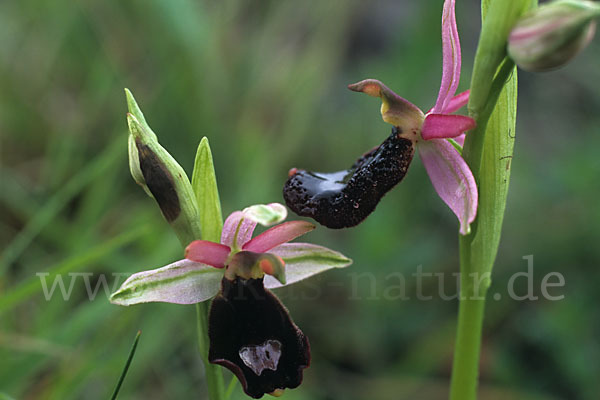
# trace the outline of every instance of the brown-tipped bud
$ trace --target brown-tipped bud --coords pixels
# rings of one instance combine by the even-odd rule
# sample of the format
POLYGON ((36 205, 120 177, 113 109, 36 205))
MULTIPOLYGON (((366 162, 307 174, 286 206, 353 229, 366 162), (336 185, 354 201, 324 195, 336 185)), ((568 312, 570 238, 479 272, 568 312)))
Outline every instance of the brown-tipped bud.
POLYGON ((130 92, 126 91, 127 99, 130 113, 126 114, 130 133, 128 142, 130 171, 136 183, 143 187, 147 194, 154 198, 158 204, 164 217, 173 228, 181 242, 186 244, 198 238, 200 231, 198 209, 191 184, 184 170, 170 154, 159 144, 156 136, 145 121, 144 117, 130 92))
POLYGON ((600 6, 590 1, 560 0, 536 8, 519 20, 511 32, 508 41, 508 53, 518 66, 525 70, 535 72, 547 71, 560 67, 568 62, 584 49, 593 37, 596 24, 594 19, 600 15, 600 6))

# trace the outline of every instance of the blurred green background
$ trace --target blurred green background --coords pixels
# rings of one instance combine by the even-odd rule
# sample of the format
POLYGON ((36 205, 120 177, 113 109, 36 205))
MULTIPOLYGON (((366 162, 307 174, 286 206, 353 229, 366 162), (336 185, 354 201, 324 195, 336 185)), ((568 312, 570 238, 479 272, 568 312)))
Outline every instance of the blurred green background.
MULTIPOLYGON (((0 399, 106 399, 111 395, 137 329, 144 332, 120 399, 206 399, 203 369, 196 350, 194 307, 158 303, 122 308, 110 304, 102 288, 91 302, 81 275, 74 281, 71 299, 64 301, 59 291, 47 302, 38 273, 60 273, 70 285, 69 271, 89 274, 93 288, 104 276, 111 287, 123 281, 123 274, 161 266, 181 257, 181 248, 154 203, 134 183, 128 172, 124 87, 131 88, 161 142, 190 174, 196 147, 203 135, 210 139, 225 215, 254 203, 282 201, 281 188, 291 166, 326 171, 347 168, 354 159, 386 138, 391 128, 380 120, 378 100, 347 91, 346 84, 375 77, 426 110, 434 103, 441 74, 440 18, 442 1, 239 1, 143 0, 125 1, 7 0, 0 2, 0 121, 1 143, 0 238, 4 254, 0 268, 0 399)), ((502 296, 488 301, 481 364, 481 399, 597 399, 600 392, 600 268, 599 150, 600 146, 600 43, 598 39, 566 69, 541 75, 521 73, 517 139, 505 228, 490 293, 502 296), (534 255, 533 288, 538 297, 544 274, 556 271, 564 275, 566 286, 550 290, 564 300, 516 301, 506 294, 510 276, 527 268, 526 255, 534 255)), ((425 279, 422 292, 432 300, 417 300, 414 274, 420 265, 425 273, 445 273, 445 293, 456 292, 450 275, 457 270, 457 220, 435 193, 417 156, 404 182, 385 197, 374 214, 356 229, 335 231, 319 228, 306 239, 341 251, 356 260, 352 266, 277 292, 311 341, 313 361, 300 388, 286 393, 286 399, 443 399, 447 397, 457 302, 441 300, 436 279, 425 279), (399 272, 406 278, 406 300, 395 298, 399 272)), ((479 28, 479 5, 477 0, 464 0, 456 6, 463 51, 463 81, 460 89, 467 89, 479 28)), ((527 292, 526 279, 517 279, 516 293, 527 292)))

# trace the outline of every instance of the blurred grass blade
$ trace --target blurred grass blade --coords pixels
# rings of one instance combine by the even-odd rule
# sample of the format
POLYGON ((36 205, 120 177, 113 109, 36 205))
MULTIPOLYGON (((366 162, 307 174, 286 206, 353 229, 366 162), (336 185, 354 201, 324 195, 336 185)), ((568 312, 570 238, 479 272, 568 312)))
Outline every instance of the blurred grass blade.
POLYGON ((4 272, 26 249, 33 240, 61 211, 85 186, 100 178, 109 167, 125 154, 122 152, 123 140, 119 138, 112 143, 103 153, 90 162, 46 202, 19 233, 15 236, 11 243, 8 244, 0 261, 0 274, 4 272))
POLYGON ((127 360, 118 382, 116 386, 112 396, 111 395, 111 400, 115 400, 117 397, 125 377, 128 371, 129 367, 131 363, 137 347, 141 333, 141 331, 138 331, 135 338, 127 360))
MULTIPOLYGON (((104 242, 82 254, 74 256, 51 267, 44 271, 50 273, 46 277, 47 281, 53 281, 57 275, 64 274, 78 269, 84 266, 92 264, 105 257, 110 256, 119 248, 124 246, 134 241, 148 231, 148 226, 143 226, 134 230, 123 233, 108 241, 104 242)), ((41 292, 40 279, 36 274, 13 289, 0 296, 0 315, 8 309, 36 294, 41 292)))
POLYGON ((220 243, 221 232, 223 223, 221 207, 212 154, 207 137, 203 137, 198 147, 196 155, 192 177, 192 187, 195 193, 197 204, 199 209, 202 238, 209 241, 220 243))
POLYGON ((228 400, 230 399, 233 393, 233 392, 237 385, 238 380, 237 377, 232 377, 228 386, 225 393, 225 399, 228 400))

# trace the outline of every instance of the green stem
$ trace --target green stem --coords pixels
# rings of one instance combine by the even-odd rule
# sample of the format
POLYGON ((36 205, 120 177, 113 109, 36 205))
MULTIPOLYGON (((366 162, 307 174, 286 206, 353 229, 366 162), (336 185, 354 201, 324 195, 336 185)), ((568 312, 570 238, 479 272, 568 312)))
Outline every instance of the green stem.
POLYGON ((460 237, 460 246, 461 272, 458 323, 452 370, 452 377, 450 389, 450 400, 475 400, 477 396, 477 389, 482 330, 485 307, 485 297, 490 283, 489 276, 481 273, 481 269, 476 266, 471 265, 471 248, 474 235, 460 237))
MULTIPOLYGON (((210 300, 195 304, 197 324, 197 333, 198 347, 205 370, 205 374, 208 390, 210 400, 225 400, 225 385, 222 370, 219 365, 211 364, 208 359, 209 346, 208 327, 208 317, 210 306, 210 300)), ((184 248, 193 240, 202 238, 201 233, 196 230, 193 234, 195 236, 188 241, 181 241, 184 248)))
MULTIPOLYGON (((218 365, 210 363, 208 358, 209 348, 208 325, 208 318, 210 306, 210 300, 195 304, 197 324, 197 337, 199 350, 205 370, 205 374, 208 390, 210 400, 225 400, 225 387, 223 375, 221 367, 218 365)), ((197 235, 199 239, 202 235, 197 235)))
POLYGON ((209 302, 196 303, 198 343, 199 349, 205 369, 205 373, 208 386, 209 398, 212 400, 225 400, 225 388, 223 375, 219 365, 211 364, 208 360, 208 350, 209 342, 207 326, 208 326, 208 322, 209 302))
MULTIPOLYGON (((496 207, 494 216, 487 212, 491 208, 481 206, 478 219, 472 224, 472 231, 470 235, 460 237, 460 260, 461 282, 458 323, 450 393, 450 400, 473 400, 477 398, 477 388, 482 329, 485 306, 485 296, 490 283, 491 270, 498 246, 499 232, 496 239, 479 230, 480 221, 487 219, 490 226, 489 219, 495 218, 500 220, 496 224, 498 230, 501 225, 504 203, 501 207, 496 207), (479 237, 479 244, 473 244, 476 237, 479 237), (482 247, 483 237, 488 240, 482 247)), ((488 175, 482 173, 485 144, 484 135, 495 107, 506 83, 514 72, 514 62, 505 58, 498 71, 491 86, 488 99, 477 121, 477 128, 473 131, 471 140, 467 142, 463 151, 463 156, 470 166, 480 189, 482 200, 490 196, 487 182, 483 181, 488 175)))
POLYGON ((483 156, 485 133, 487 125, 496 105, 501 92, 509 79, 515 70, 515 63, 507 57, 505 57, 499 69, 492 82, 488 98, 482 110, 478 115, 476 129, 472 133, 471 139, 465 143, 462 154, 465 160, 467 160, 475 178, 479 182, 481 174, 481 164, 483 156))
POLYGON ((483 321, 485 305, 485 299, 465 299, 460 302, 459 311, 457 337, 455 345, 455 355, 452 368, 453 372, 450 393, 450 400, 468 400, 477 398, 478 365, 480 356, 481 338, 481 328, 483 321))
POLYGON ((478 214, 469 235, 460 237, 460 263, 461 281, 458 323, 450 389, 450 400, 477 400, 478 376, 486 293, 491 283, 491 273, 498 249, 507 195, 514 141, 517 95, 517 83, 516 70, 512 61, 506 58, 506 41, 509 33, 516 20, 534 4, 535 0, 482 0, 483 25, 474 64, 469 105, 469 115, 476 119, 477 127, 467 135, 462 155, 470 167, 477 184, 479 193, 478 214))

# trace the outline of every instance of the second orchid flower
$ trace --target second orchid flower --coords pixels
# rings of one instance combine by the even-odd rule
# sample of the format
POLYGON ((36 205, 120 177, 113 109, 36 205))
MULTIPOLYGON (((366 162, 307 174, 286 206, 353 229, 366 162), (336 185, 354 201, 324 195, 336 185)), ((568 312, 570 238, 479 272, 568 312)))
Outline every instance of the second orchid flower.
POLYGON ((472 173, 460 153, 464 133, 475 127, 475 121, 470 117, 452 114, 468 103, 469 91, 455 95, 460 80, 461 58, 460 44, 455 15, 455 0, 445 0, 442 18, 443 67, 440 90, 434 107, 426 113, 396 94, 382 83, 371 78, 349 86, 351 90, 364 93, 382 99, 381 114, 384 121, 393 125, 392 134, 376 149, 362 156, 350 169, 334 173, 316 173, 303 170, 292 169, 284 188, 284 197, 288 206, 299 215, 312 217, 323 225, 333 228, 342 228, 357 225, 373 211, 380 200, 388 191, 403 179, 414 154, 417 149, 433 185, 440 198, 449 206, 459 219, 461 235, 470 233, 470 225, 476 217, 478 198, 477 186, 472 173))

